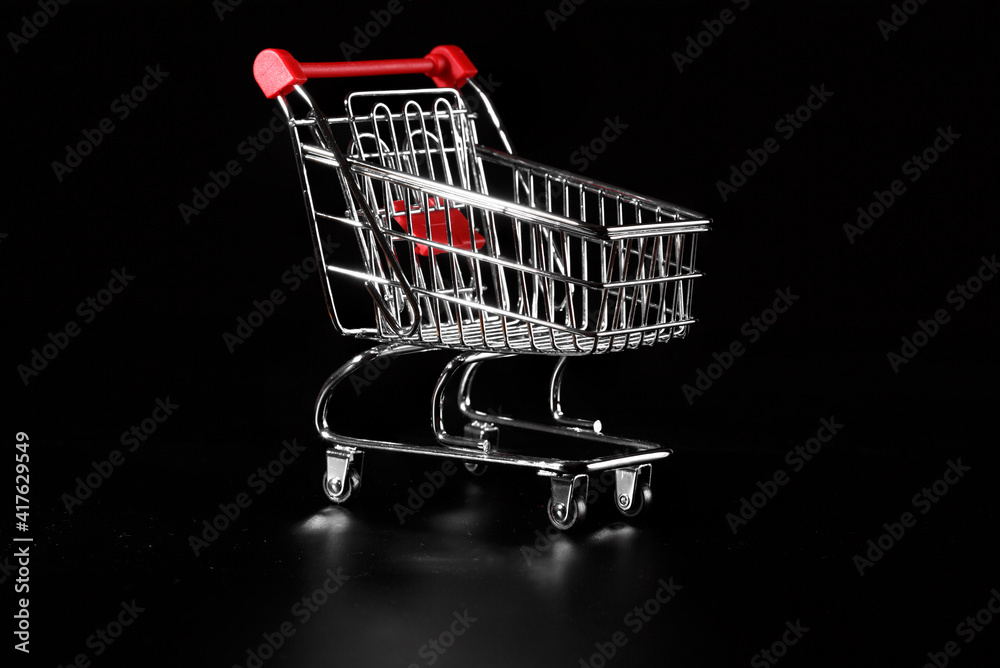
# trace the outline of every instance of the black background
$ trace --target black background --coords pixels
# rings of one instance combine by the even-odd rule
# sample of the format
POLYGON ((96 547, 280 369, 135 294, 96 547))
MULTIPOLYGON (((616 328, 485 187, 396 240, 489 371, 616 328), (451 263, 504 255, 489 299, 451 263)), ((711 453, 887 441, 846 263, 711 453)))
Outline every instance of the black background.
MULTIPOLYGON (((370 454, 363 491, 344 508, 331 508, 319 489, 324 451, 311 426, 312 401, 325 377, 366 343, 332 336, 315 277, 291 293, 280 277, 311 253, 287 131, 247 163, 237 147, 267 124, 274 110, 252 81, 252 59, 262 47, 285 47, 302 60, 341 60, 341 49, 386 3, 244 3, 220 15, 211 3, 70 3, 15 52, 4 46, 6 215, 0 229, 9 399, 2 403, 7 440, 21 430, 31 436, 31 665, 68 665, 81 652, 98 665, 246 665, 248 651, 287 620, 298 630, 265 665, 429 665, 419 649, 466 609, 477 620, 436 665, 579 665, 620 630, 629 638, 608 665, 747 665, 797 620, 810 629, 780 662, 789 665, 921 665, 953 639, 962 648, 953 665, 990 665, 997 655, 999 624, 988 626, 966 645, 954 627, 984 607, 999 583, 993 460, 998 286, 991 281, 959 312, 945 296, 998 250, 993 195, 997 160, 993 18, 972 3, 927 2, 886 40, 876 24, 894 12, 889 2, 749 3, 583 3, 553 29, 545 13, 560 3, 409 2, 353 59, 421 56, 439 43, 457 43, 495 87, 493 98, 522 154, 570 170, 572 154, 616 118, 628 126, 587 169, 586 175, 702 211, 715 222, 700 246, 695 312, 700 321, 683 342, 571 363, 566 409, 604 420, 606 431, 668 442, 676 455, 654 471, 655 507, 638 527, 621 524, 603 495, 578 534, 545 539, 545 482, 518 470, 452 478, 401 527, 394 508, 439 465, 436 461, 370 454), (861 577, 852 560, 959 457, 971 470, 861 577), (68 511, 63 496, 121 445, 120 436, 168 396, 180 408, 83 503, 68 511), (681 391, 773 301, 778 288, 800 297, 692 406, 681 391), (232 354, 221 336, 277 287, 289 298, 232 354), (780 468, 792 479, 735 535, 725 517, 780 468), (803 471, 792 473, 783 456, 832 416, 844 427, 803 471), (908 190, 851 245, 842 227, 899 177, 908 190), (952 319, 896 374, 886 357, 941 307, 952 319), (242 491, 254 502, 197 557, 188 539, 242 491), (351 578, 308 623, 299 625, 290 608, 339 567, 351 578), (716 184, 771 136, 781 148, 725 202, 716 184), (17 369, 72 319, 83 329, 27 386, 17 369), (232 159, 243 167, 206 209, 186 223, 178 208, 232 159), (737 17, 682 73, 671 58, 726 7, 737 17), (51 166, 106 116, 116 128, 60 182, 51 166), (912 184, 900 166, 949 126, 961 138, 912 184), (146 611, 98 656, 86 640, 133 598, 146 611), (136 279, 86 325, 75 309, 123 267, 136 279), (276 458, 287 438, 309 449, 258 496, 247 477, 276 458), (170 75, 123 120, 109 106, 157 64, 170 75), (622 618, 655 594, 662 577, 684 588, 636 634, 622 618), (775 131, 775 121, 805 102, 813 85, 834 93, 790 139, 775 131)), ((426 439, 430 385, 449 354, 437 352, 398 361, 356 396, 342 397, 345 432, 426 439)), ((482 372, 483 403, 510 409, 543 401, 546 359, 496 363, 482 372)), ((0 25, 13 32, 39 6, 21 1, 5 5, 0 25)), ((333 110, 348 88, 344 82, 314 81, 308 88, 333 110)), ((404 78, 358 82, 358 88, 418 84, 404 78)))

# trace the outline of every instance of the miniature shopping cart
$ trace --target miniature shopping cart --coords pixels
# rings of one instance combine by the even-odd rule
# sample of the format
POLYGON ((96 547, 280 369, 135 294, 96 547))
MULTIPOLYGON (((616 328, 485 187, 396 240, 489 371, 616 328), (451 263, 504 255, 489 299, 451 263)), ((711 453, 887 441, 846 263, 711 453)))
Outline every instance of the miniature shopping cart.
POLYGON ((315 407, 316 428, 328 444, 324 491, 333 502, 344 503, 360 486, 364 450, 371 449, 457 459, 476 475, 488 464, 522 466, 550 479, 548 518, 560 530, 573 526, 585 514, 589 475, 615 470, 615 505, 625 516, 636 516, 650 500, 651 463, 672 454, 658 444, 604 435, 601 422, 568 417, 561 410, 561 386, 568 357, 623 351, 685 336, 694 321, 691 310, 698 233, 709 230, 710 221, 698 213, 518 157, 489 97, 472 79, 477 70, 457 46, 439 46, 421 59, 333 63, 299 63, 286 50, 266 49, 256 57, 253 74, 266 96, 277 100, 288 121, 329 315, 337 333, 382 342, 344 364, 323 385, 315 407), (453 349, 461 352, 445 366, 431 397, 434 444, 420 445, 350 437, 332 431, 331 396, 340 383, 369 364, 383 366, 391 357, 432 349, 453 349), (549 387, 549 422, 535 422, 473 408, 470 397, 476 371, 484 361, 522 354, 555 356, 549 387), (327 117, 303 86, 307 78, 365 76, 424 72, 438 88, 351 93, 343 116, 327 117), (516 454, 499 448, 498 430, 504 426, 596 441, 609 453, 590 460, 516 454), (352 234, 359 254, 329 256, 322 242, 336 227, 352 234), (467 421, 461 434, 445 429, 445 397, 453 381, 457 383, 458 408, 467 421), (338 307, 359 304, 346 295, 352 285, 355 296, 361 287, 367 327, 347 326, 338 307), (480 144, 478 122, 484 119, 503 147, 502 151, 480 144))

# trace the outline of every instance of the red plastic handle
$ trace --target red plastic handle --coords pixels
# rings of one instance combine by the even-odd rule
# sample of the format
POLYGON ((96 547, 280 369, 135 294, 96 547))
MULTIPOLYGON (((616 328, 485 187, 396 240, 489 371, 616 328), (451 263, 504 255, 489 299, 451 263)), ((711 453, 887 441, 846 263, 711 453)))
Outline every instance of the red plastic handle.
POLYGON ((311 63, 300 63, 287 51, 280 49, 266 49, 260 52, 255 60, 253 69, 255 79, 267 98, 271 99, 291 92, 295 85, 303 83, 309 78, 370 76, 418 73, 423 73, 430 77, 438 87, 459 88, 478 72, 462 50, 454 45, 442 45, 436 47, 424 58, 369 61, 311 63))

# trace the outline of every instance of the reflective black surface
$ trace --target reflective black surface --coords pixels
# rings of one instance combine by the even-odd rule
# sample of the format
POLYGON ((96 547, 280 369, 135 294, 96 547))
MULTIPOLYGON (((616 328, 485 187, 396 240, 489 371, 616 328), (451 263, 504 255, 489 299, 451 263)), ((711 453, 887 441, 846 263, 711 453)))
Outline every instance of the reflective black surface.
MULTIPOLYGON (((930 421, 922 437, 846 414, 843 431, 797 474, 782 462, 785 449, 804 441, 778 426, 743 440, 717 434, 655 469, 655 507, 635 526, 621 522, 606 493, 597 496, 581 532, 558 536, 544 520, 545 483, 528 474, 500 471, 477 479, 457 472, 412 513, 400 513, 411 493, 441 468, 430 460, 369 455, 363 488, 348 507, 330 507, 319 494, 320 450, 313 446, 259 494, 241 478, 279 453, 280 442, 247 441, 243 446, 265 456, 220 463, 211 443, 161 442, 174 456, 123 468, 72 515, 46 528, 34 549, 42 551, 37 623, 57 661, 67 662, 76 651, 89 652, 85 639, 97 626, 113 620, 121 600, 134 600, 146 611, 106 653, 108 663, 172 664, 196 656, 199 664, 243 665, 268 637, 283 648, 267 665, 430 665, 437 639, 441 665, 578 665, 602 647, 619 661, 689 665, 743 664, 781 638, 788 622, 808 630, 787 653, 794 665, 828 665, 859 660, 872 664, 916 663, 947 640, 953 626, 988 603, 997 555, 992 525, 997 512, 991 462, 969 436, 930 421), (907 509, 920 519, 860 576, 855 558, 907 509), (734 536, 728 517, 780 467, 791 477, 734 536), (970 468, 924 516, 910 498, 942 477, 950 460, 970 468), (216 520, 242 491, 253 501, 195 556, 191 535, 209 539, 201 520, 216 520), (292 631, 284 643, 274 640, 282 628, 292 631)), ((983 665, 996 647, 996 638, 987 631, 964 651, 971 665, 983 665)), ((37 512, 59 518, 60 507, 37 512)))

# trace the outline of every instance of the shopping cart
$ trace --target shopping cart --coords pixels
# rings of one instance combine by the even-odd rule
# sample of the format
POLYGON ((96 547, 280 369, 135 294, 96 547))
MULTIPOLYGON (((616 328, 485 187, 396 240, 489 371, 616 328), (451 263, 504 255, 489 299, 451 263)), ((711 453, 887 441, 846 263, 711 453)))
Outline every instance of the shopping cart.
POLYGON ((337 333, 383 342, 345 363, 322 387, 315 408, 315 427, 328 444, 324 491, 333 502, 344 503, 360 486, 364 451, 370 449, 457 459, 477 475, 489 464, 526 467, 551 480, 547 516, 558 529, 570 528, 585 514, 589 475, 615 470, 615 505, 624 516, 635 517, 650 500, 651 464, 672 452, 654 443, 604 435, 601 422, 565 416, 560 400, 563 375, 568 357, 623 351, 683 337, 694 322, 691 307, 698 233, 709 230, 710 221, 701 214, 518 157, 489 97, 473 79, 477 71, 459 47, 441 45, 420 59, 331 63, 298 63, 286 50, 266 49, 254 61, 254 77, 267 97, 276 98, 288 121, 329 315, 337 333), (391 357, 435 348, 462 351, 443 368, 432 396, 432 425, 437 444, 419 445, 346 436, 332 431, 331 396, 341 382, 371 365, 383 368, 391 357), (549 422, 536 422, 474 408, 470 398, 475 374, 483 362, 523 354, 557 357, 549 382, 549 422), (438 88, 350 93, 343 116, 327 117, 302 85, 308 78, 365 76, 424 72, 438 88), (564 459, 499 450, 498 428, 513 427, 599 442, 611 453, 591 459, 564 459), (366 288, 366 327, 347 326, 337 306, 358 304, 345 294, 349 285, 366 288), (330 257, 321 241, 333 227, 353 232, 359 255, 330 257), (461 435, 445 429, 445 397, 452 382, 457 381, 458 408, 467 421, 461 435), (477 124, 484 116, 497 134, 503 151, 480 144, 477 124))

